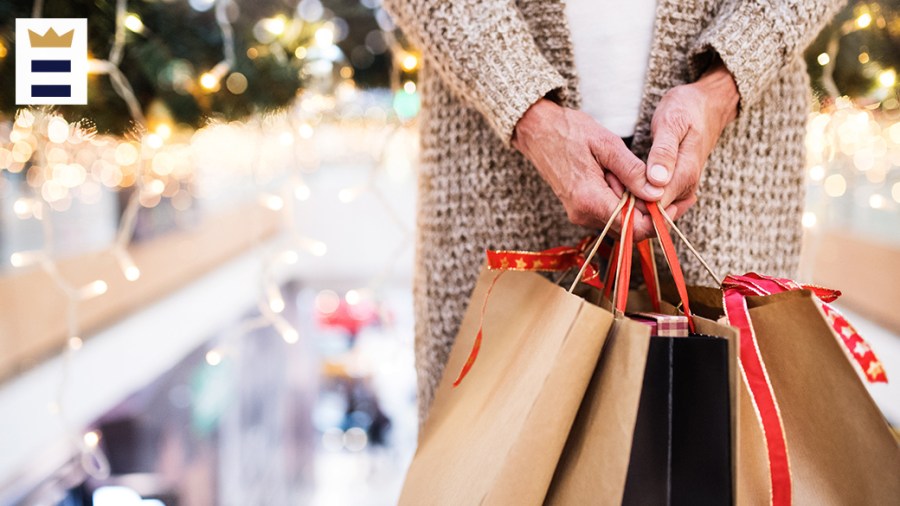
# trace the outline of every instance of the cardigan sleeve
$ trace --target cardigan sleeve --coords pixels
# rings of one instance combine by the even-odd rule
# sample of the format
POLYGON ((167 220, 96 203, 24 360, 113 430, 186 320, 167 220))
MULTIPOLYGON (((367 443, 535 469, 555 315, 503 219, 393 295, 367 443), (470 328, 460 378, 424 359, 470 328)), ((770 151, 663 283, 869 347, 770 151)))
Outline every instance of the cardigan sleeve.
POLYGON ((785 66, 793 61, 813 40, 847 0, 744 0, 727 3, 714 20, 698 37, 689 49, 692 76, 694 80, 705 70, 713 57, 717 54, 734 77, 741 97, 740 108, 745 108, 757 101, 785 66))
POLYGON ((411 41, 422 49, 430 71, 436 71, 440 78, 464 102, 480 112, 505 145, 509 145, 517 122, 531 105, 550 93, 564 89, 567 81, 546 59, 537 46, 527 24, 512 0, 385 0, 384 5, 397 24, 411 41))

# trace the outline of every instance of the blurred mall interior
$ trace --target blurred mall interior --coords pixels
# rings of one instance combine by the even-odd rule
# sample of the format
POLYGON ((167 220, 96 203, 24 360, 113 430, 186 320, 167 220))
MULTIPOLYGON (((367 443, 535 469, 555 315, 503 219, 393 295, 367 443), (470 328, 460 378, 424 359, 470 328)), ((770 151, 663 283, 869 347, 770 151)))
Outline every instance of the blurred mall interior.
MULTIPOLYGON (((90 106, 16 107, 12 79, 0 78, 0 490, 0 505, 394 505, 415 448, 417 427, 413 357, 412 272, 414 259, 420 54, 396 29, 378 0, 33 0, 0 4, 0 76, 12 75, 15 57, 15 17, 88 17, 90 106)), ((852 1, 806 52, 811 80, 803 280, 843 290, 840 306, 881 359, 891 383, 867 385, 891 426, 900 427, 900 247, 900 1, 852 1)))

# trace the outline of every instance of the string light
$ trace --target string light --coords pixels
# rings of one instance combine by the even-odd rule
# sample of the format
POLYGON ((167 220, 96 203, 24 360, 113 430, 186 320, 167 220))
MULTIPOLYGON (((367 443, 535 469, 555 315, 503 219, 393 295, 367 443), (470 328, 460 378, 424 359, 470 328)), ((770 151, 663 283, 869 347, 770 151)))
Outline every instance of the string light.
POLYGON ((144 26, 141 19, 135 14, 129 13, 125 18, 124 23, 126 28, 136 33, 142 33, 144 29, 144 26))
POLYGON ((860 15, 856 20, 856 25, 861 29, 868 27, 872 21, 872 15, 867 12, 860 15))

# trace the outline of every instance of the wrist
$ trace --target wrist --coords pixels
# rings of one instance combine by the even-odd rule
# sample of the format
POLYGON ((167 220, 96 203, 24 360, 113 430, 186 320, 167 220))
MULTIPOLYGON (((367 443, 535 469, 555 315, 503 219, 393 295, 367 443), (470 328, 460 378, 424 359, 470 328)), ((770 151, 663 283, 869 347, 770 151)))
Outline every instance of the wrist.
POLYGON ((733 76, 724 64, 719 60, 714 63, 698 80, 695 84, 699 86, 710 99, 709 103, 721 121, 723 127, 736 118, 739 110, 740 94, 733 76))
POLYGON ((547 124, 550 116, 555 113, 561 107, 554 102, 545 98, 541 98, 529 107, 516 124, 511 142, 512 146, 524 154, 529 140, 539 136, 540 129, 547 124))

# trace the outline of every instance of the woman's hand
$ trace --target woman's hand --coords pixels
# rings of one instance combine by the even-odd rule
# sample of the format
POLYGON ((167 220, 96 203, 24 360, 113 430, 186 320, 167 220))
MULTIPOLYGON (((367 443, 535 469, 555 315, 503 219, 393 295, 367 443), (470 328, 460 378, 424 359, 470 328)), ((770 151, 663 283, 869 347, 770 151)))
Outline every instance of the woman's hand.
POLYGON ((721 62, 717 62, 696 82, 675 87, 668 91, 658 105, 651 123, 651 131, 653 142, 648 158, 647 177, 650 182, 664 189, 662 197, 657 199, 673 219, 682 216, 697 200, 696 191, 706 162, 726 125, 736 117, 740 97, 733 77, 721 62))
MULTIPOLYGON (((562 203, 571 222, 584 227, 601 228, 605 226, 620 199, 608 184, 604 171, 608 171, 629 188, 637 197, 647 200, 659 200, 664 194, 663 188, 648 183, 645 164, 626 147, 622 139, 603 127, 587 114, 577 110, 566 108, 543 98, 530 107, 517 124, 512 144, 531 161, 562 203)), ((649 217, 635 210, 635 233, 637 237, 647 237, 653 233, 649 217)), ((614 226, 617 230, 620 224, 616 222, 614 226)))

